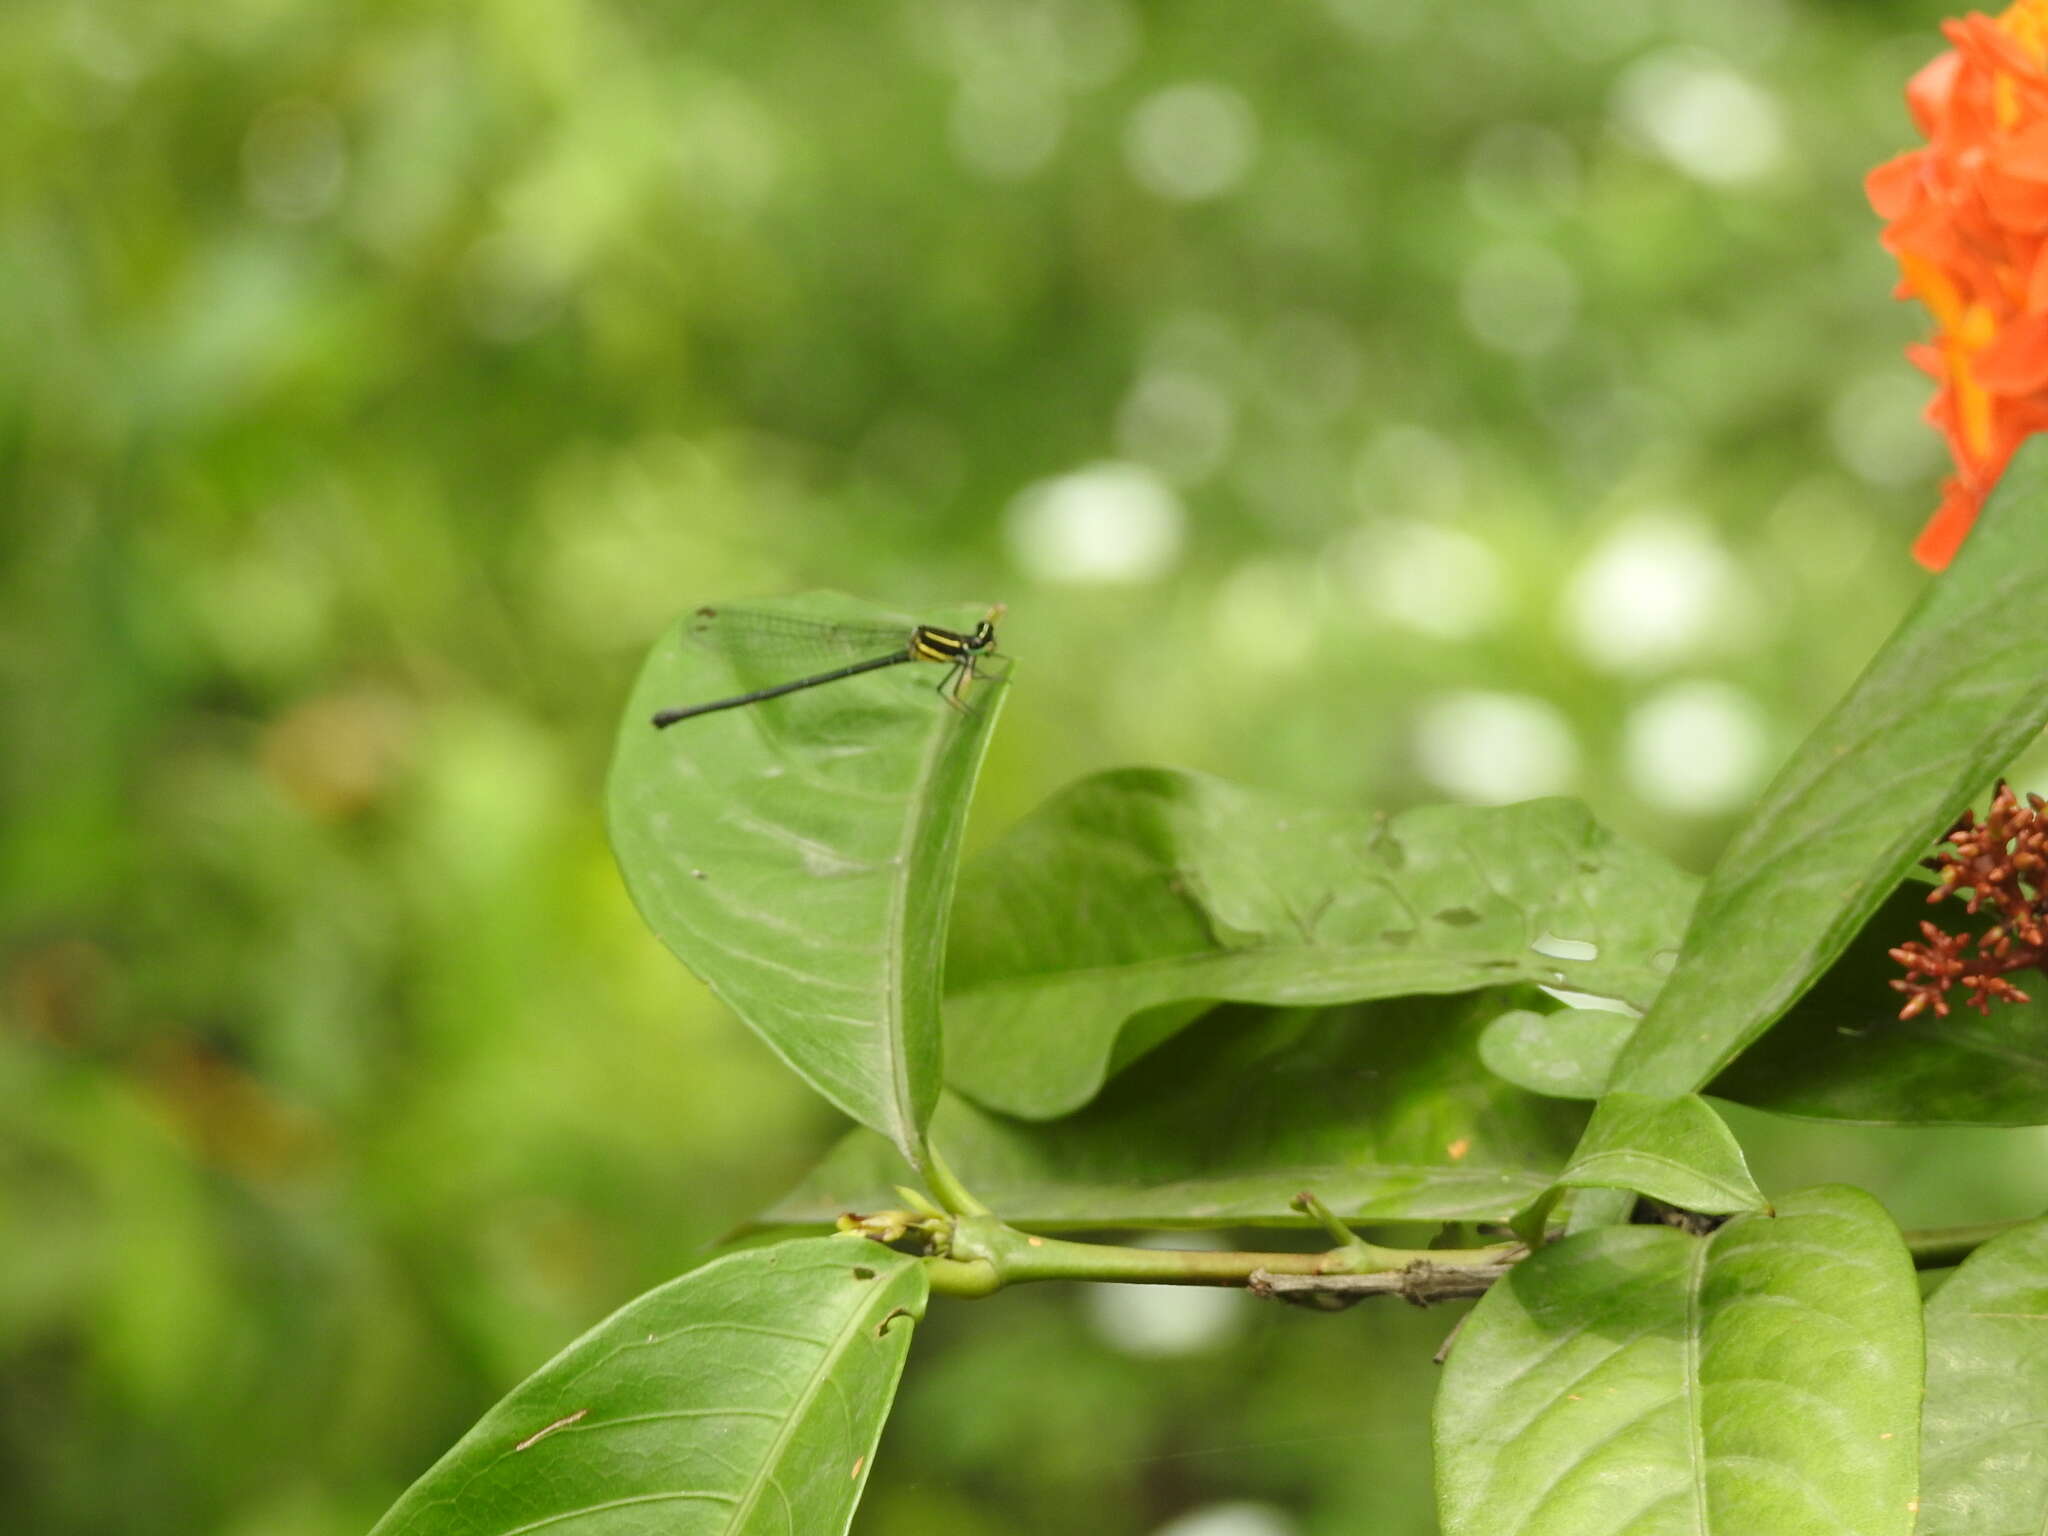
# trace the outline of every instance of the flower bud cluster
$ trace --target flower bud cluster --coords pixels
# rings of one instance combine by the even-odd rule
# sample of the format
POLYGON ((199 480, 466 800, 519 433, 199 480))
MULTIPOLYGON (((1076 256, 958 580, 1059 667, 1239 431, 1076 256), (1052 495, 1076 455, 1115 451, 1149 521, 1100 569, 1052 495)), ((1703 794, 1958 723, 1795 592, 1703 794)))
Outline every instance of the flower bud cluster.
POLYGON ((1998 920, 1984 932, 1951 934, 1932 922, 1921 922, 1922 938, 1889 950, 1908 975, 1889 984, 1907 997, 1899 1017, 1907 1020, 1930 1008, 1938 1018, 1949 1014, 1948 992, 1957 987, 1967 988, 1966 1002, 1988 1016, 1992 1001, 2027 1003, 2031 998, 2006 978, 2015 971, 2040 968, 2048 953, 2048 801, 2029 793, 2024 804, 2002 780, 1981 824, 1973 811, 1966 811, 1945 836, 1942 849, 1924 863, 1941 877, 1928 902, 1965 895, 1964 910, 1972 916, 1988 909, 1998 920))

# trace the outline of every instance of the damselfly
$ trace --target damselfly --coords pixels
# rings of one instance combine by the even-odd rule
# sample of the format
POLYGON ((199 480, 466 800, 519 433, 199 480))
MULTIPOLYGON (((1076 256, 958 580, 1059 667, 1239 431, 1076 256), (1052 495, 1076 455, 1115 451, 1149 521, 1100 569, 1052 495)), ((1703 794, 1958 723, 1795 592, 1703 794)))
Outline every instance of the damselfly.
POLYGON ((999 603, 968 633, 919 624, 905 632, 875 626, 807 620, 792 615, 760 613, 739 609, 700 608, 690 624, 694 635, 731 650, 802 648, 817 654, 847 654, 889 646, 885 652, 795 680, 711 702, 662 710, 651 721, 659 729, 695 716, 751 704, 907 662, 920 661, 946 663, 950 669, 936 691, 954 707, 964 709, 967 685, 979 676, 977 659, 995 655, 995 622, 1005 610, 999 603))

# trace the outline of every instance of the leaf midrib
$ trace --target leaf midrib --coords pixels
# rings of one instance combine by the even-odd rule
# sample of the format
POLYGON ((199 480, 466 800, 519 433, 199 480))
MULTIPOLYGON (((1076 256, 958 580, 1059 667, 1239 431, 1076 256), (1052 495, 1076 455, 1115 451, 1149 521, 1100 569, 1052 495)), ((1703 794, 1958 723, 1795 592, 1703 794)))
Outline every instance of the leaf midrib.
POLYGON ((1331 968, 1394 970, 1432 965, 1453 966, 1553 984, 1552 973, 1563 969, 1568 978, 1587 983, 1571 989, 1632 1000, 1618 992, 1620 983, 1644 987, 1653 995, 1669 978, 1669 973, 1620 962, 1566 960, 1540 955, 1536 961, 1500 957, 1498 952, 1466 952, 1423 949, 1390 954, 1364 945, 1275 944, 1237 949, 1186 952, 1083 966, 1064 966, 1016 972, 949 990, 948 1000, 968 1000, 984 994, 1039 988, 1049 983, 1113 975, 1143 976, 1156 972, 1165 976, 1307 953, 1330 956, 1331 968), (1599 968, 1603 977, 1612 978, 1613 993, 1593 992, 1594 977, 1575 975, 1573 967, 1599 968))
POLYGON ((888 1291, 882 1290, 857 1304, 807 1380, 801 1393, 795 1399, 767 1455, 760 1460, 755 1476, 750 1480, 725 1528, 730 1533, 740 1532, 758 1503, 761 1492, 772 1484, 772 1469, 776 1467, 809 1408, 833 1373, 832 1368, 843 1358, 851 1341, 867 1326, 868 1319, 879 1303, 888 1299, 888 1291))
POLYGON ((1703 1393, 1701 1389, 1700 1366, 1704 1325, 1701 1303, 1705 1271, 1713 1241, 1711 1237, 1695 1241, 1686 1279, 1686 1304, 1684 1386, 1696 1531, 1705 1536, 1709 1533, 1703 1393))
POLYGON ((890 1091, 891 1139, 913 1164, 918 1163, 922 1130, 917 1124, 916 1105, 903 1038, 905 1027, 904 986, 908 897, 916 873, 911 856, 933 808, 930 788, 946 747, 955 734, 948 722, 928 737, 909 800, 911 813, 904 818, 893 862, 895 876, 891 881, 884 942, 885 1053, 890 1091))
MULTIPOLYGON (((1560 1185, 1592 1182, 1593 1175, 1589 1170, 1598 1171, 1602 1163, 1647 1163, 1697 1181, 1733 1200, 1739 1210, 1763 1209, 1761 1202, 1741 1187, 1715 1175, 1703 1172, 1694 1164, 1660 1153, 1632 1148, 1623 1148, 1594 1153, 1573 1163, 1555 1181, 1560 1185)), ((1625 1182, 1615 1187, 1634 1189, 1634 1183, 1625 1182)), ((1603 1183, 1597 1187, 1611 1187, 1603 1183)))

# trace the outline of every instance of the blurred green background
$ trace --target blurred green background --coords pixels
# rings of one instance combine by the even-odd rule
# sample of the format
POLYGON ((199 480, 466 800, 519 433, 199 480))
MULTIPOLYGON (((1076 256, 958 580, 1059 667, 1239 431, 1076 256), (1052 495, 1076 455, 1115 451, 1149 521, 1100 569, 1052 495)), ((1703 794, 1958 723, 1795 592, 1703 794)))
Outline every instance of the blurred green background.
MULTIPOLYGON (((1774 763, 1847 683, 1924 580, 1905 555, 1942 466, 1903 347, 1924 321, 1894 301, 1860 176, 1909 141, 1901 85, 1939 46, 1936 6, 1809 0, 1321 0, 1255 9, 1221 0, 861 0, 768 7, 17 0, 0 54, 0 784, 0 1527, 26 1533, 355 1533, 522 1374, 790 1184, 838 1127, 640 928, 603 844, 600 791, 615 715, 640 652, 681 607, 826 585, 902 607, 1003 598, 1018 674, 971 833, 982 841, 1074 774, 1159 761, 1364 806, 1566 792, 1699 870, 1774 763)), ((870 1534, 1092 1532, 1225 1536, 1427 1533, 1426 1360, 1453 1315, 1380 1308, 1326 1318, 1242 1300, 1042 1291, 934 1309, 857 1530, 870 1534)), ((2035 1134, 1788 1131, 1745 1115, 1766 1185, 1833 1175, 1869 1183, 1910 1223, 2022 1215, 2048 1201, 2035 1134)))

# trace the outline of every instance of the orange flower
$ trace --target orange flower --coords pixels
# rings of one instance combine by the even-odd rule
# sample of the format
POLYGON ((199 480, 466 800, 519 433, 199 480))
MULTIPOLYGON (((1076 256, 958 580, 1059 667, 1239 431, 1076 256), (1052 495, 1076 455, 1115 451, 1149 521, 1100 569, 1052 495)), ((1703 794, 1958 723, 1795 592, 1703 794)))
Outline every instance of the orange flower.
POLYGON ((1882 242, 1898 259, 1902 274, 1899 296, 1918 298, 1933 313, 1938 327, 1934 343, 1910 349, 1911 359, 1938 381, 1927 415, 1948 441, 1956 472, 1944 483, 1942 503, 1914 545, 1914 556, 1937 571, 1951 560, 2019 442, 2048 426, 2048 0, 2019 0, 1996 19, 1976 13, 1943 24, 1952 47, 1914 75, 1907 89, 1909 108, 1928 144, 1877 167, 1865 181, 1870 202, 1887 224, 1882 242))

